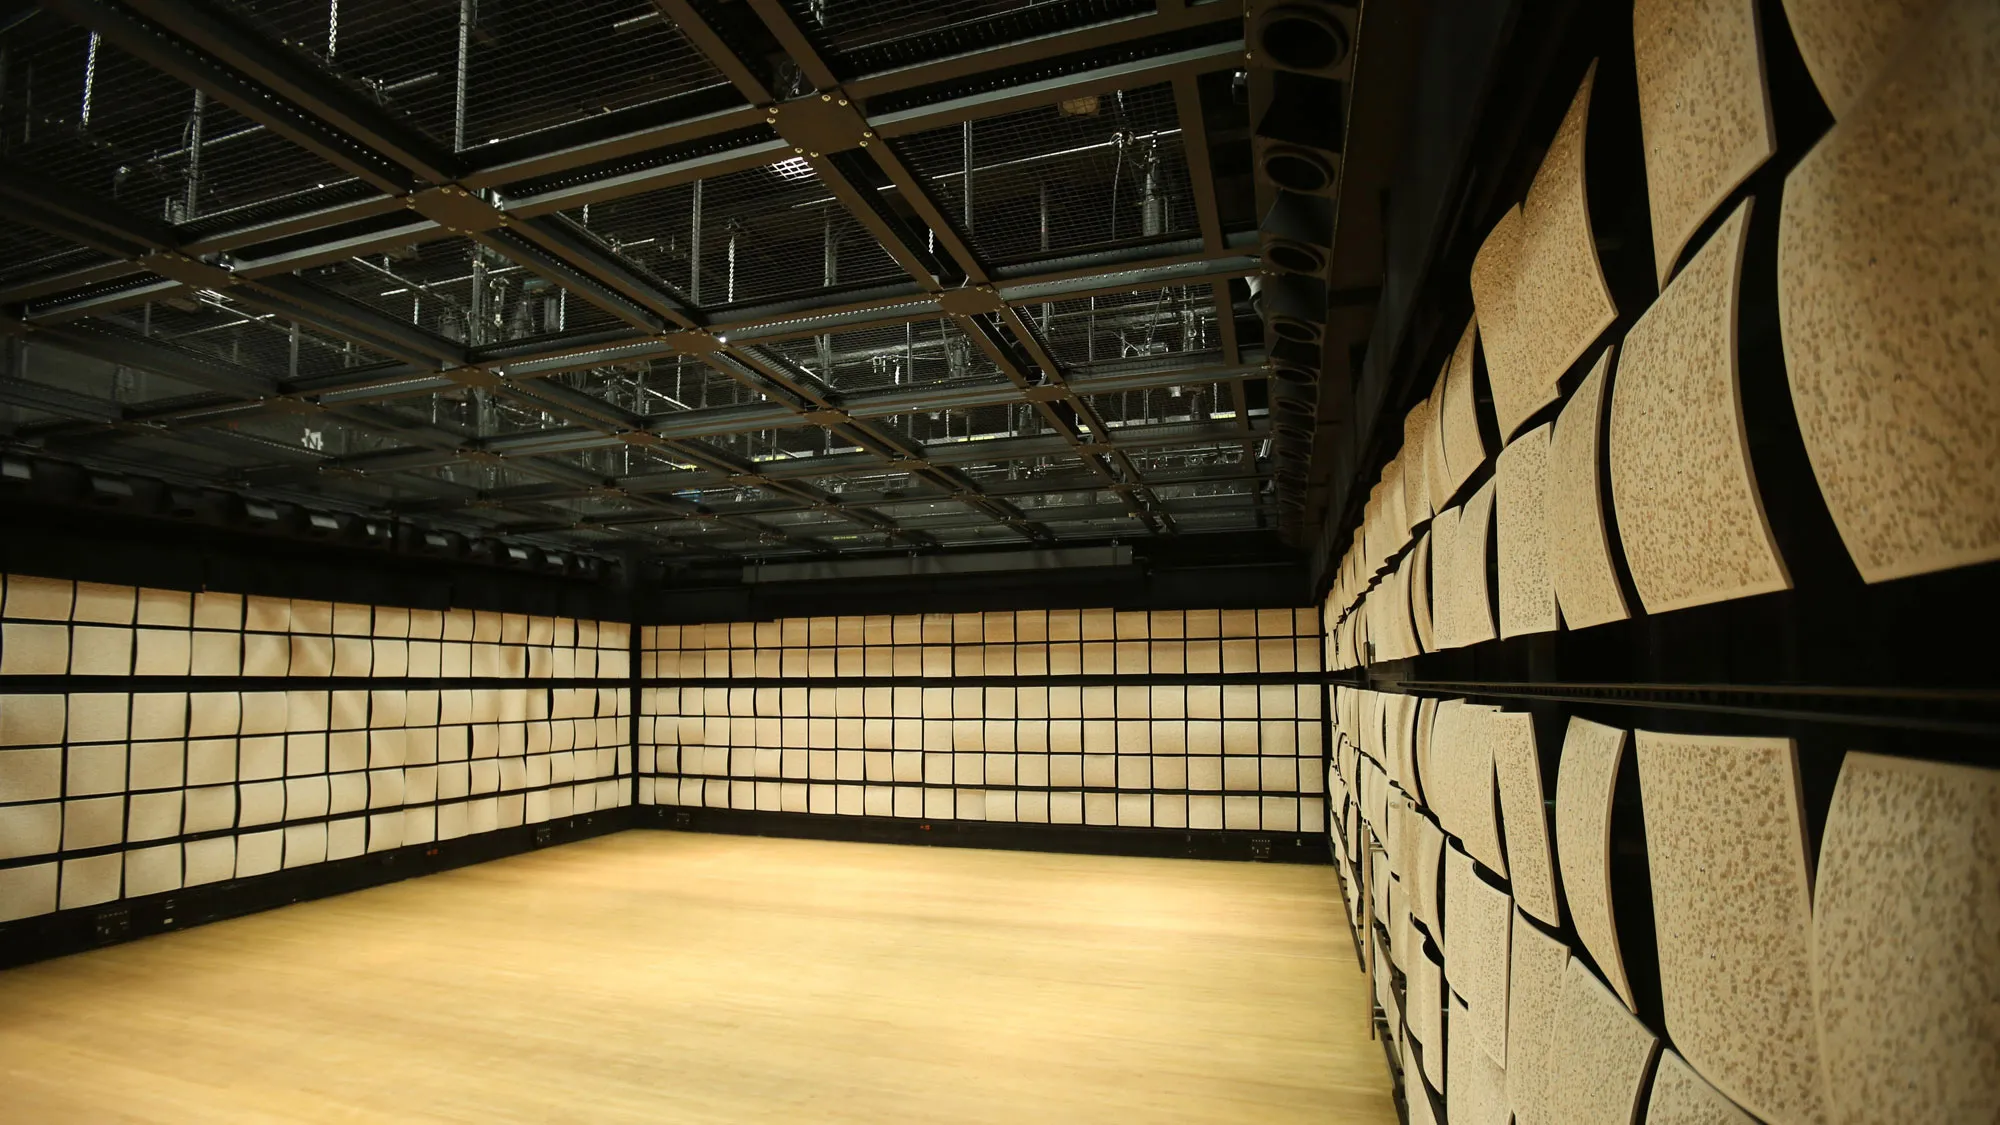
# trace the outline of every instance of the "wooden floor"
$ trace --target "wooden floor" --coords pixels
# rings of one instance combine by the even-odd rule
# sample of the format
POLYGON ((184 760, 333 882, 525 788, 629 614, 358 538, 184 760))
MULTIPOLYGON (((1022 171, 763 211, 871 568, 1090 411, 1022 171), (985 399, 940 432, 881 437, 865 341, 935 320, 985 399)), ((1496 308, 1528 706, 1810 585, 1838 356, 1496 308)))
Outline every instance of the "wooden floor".
POLYGON ((1130 1123, 1395 1122, 1383 1053, 1365 1030, 1365 994, 1330 868, 901 847, 635 831, 0 973, 0 1122, 709 1122, 1130 1123))

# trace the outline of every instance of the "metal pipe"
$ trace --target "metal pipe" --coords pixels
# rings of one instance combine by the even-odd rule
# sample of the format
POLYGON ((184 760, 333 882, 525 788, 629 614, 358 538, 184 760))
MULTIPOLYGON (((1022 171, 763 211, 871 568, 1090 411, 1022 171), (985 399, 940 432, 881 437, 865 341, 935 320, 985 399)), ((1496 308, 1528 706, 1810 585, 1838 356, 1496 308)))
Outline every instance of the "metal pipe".
POLYGON ((327 58, 330 63, 337 56, 339 21, 339 0, 328 0, 328 27, 327 58))
POLYGON ((974 183, 973 179, 974 163, 973 122, 969 120, 963 124, 963 150, 962 219, 965 233, 970 235, 974 228, 974 183))

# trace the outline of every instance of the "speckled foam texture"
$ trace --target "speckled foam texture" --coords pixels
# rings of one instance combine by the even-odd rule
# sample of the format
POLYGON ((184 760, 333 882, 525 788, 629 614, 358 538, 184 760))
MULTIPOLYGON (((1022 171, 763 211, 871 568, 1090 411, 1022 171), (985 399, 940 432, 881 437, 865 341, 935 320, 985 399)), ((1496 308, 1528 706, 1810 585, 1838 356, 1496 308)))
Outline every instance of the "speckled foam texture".
POLYGON ((1430 818, 1423 817, 1418 820, 1416 851, 1414 862, 1415 880, 1413 907, 1419 919, 1442 947, 1443 930, 1441 925, 1439 897, 1442 875, 1440 866, 1445 845, 1444 834, 1430 818))
POLYGON ((1502 217, 1477 252, 1469 280, 1485 343, 1494 408, 1502 441, 1513 435, 1533 412, 1556 398, 1558 379, 1615 320, 1617 311, 1604 279, 1589 218, 1585 172, 1585 144, 1595 73, 1593 64, 1552 140, 1522 204, 1502 217))
POLYGON ((1505 1064, 1512 902, 1506 891, 1495 888, 1477 875, 1468 856, 1448 847, 1445 856, 1447 887, 1447 977, 1453 990, 1464 997, 1472 1015, 1473 1039, 1496 1066, 1505 1064))
POLYGON ((2000 49, 2000 3, 1957 0, 1912 32, 1882 74, 1788 177, 1777 255, 1781 322, 1793 403, 1814 472, 1842 538, 1864 579, 1875 582, 2000 558, 2000 234, 2000 83, 1993 80, 2000 49))
POLYGON ((1441 1013, 1444 995, 1442 966, 1420 946, 1413 951, 1410 963, 1406 968, 1408 1009, 1406 1013, 1411 1035, 1423 1045, 1422 1066, 1425 1076, 1433 1087, 1440 1088, 1445 1084, 1443 1021, 1441 1013))
POLYGON ((1495 523, 1498 571, 1499 633, 1502 638, 1557 630, 1559 622, 1549 556, 1549 523, 1547 504, 1549 489, 1551 424, 1545 424, 1520 434, 1501 451, 1496 463, 1496 506, 1495 523))
POLYGON ((1445 395, 1451 364, 1449 357, 1439 371, 1426 401, 1428 405, 1427 422, 1423 438, 1426 447, 1424 457, 1427 500, 1430 510, 1434 513, 1449 505, 1453 486, 1446 461, 1442 422, 1445 395))
POLYGON ((1502 711, 1487 715, 1486 728, 1494 764, 1512 893, 1519 907, 1550 926, 1560 925, 1561 917, 1554 865, 1550 851, 1545 795, 1532 714, 1502 711))
POLYGON ((1990 1122, 2000 1118, 2000 925, 2000 770, 1849 753, 1837 784, 1820 859, 1813 955, 1815 1005, 1834 1125, 1891 1121, 1990 1122))
POLYGON ((1447 736, 1433 741, 1434 758, 1442 751, 1440 772, 1449 795, 1448 803, 1451 819, 1445 826, 1460 840, 1469 855, 1504 878, 1509 874, 1498 810, 1489 721, 1495 710, 1487 706, 1464 704, 1456 709, 1447 736))
POLYGON ((1571 959, 1566 966, 1550 1046, 1552 1062, 1547 1097, 1550 1119, 1562 1125, 1632 1125, 1639 1106, 1640 1093, 1658 1047, 1658 1040, 1580 960, 1571 959))
POLYGON ((1637 732, 1636 741, 1667 1033, 1689 1064, 1734 1101, 1774 1125, 1817 1125, 1827 1120, 1812 996, 1810 871, 1796 747, 1790 739, 1637 732))
POLYGON ((1467 324, 1445 370, 1445 382, 1439 417, 1439 425, 1446 466, 1446 502, 1457 493, 1486 459, 1487 451, 1478 425, 1475 404, 1475 364, 1481 328, 1476 320, 1467 324))
POLYGON ((1764 73, 1756 0, 1635 0, 1633 11, 1636 75, 1657 274, 1663 286, 1688 239, 1729 194, 1776 152, 1776 138, 1764 73))
POLYGON ((1403 445, 1399 457, 1404 465, 1405 486, 1406 526, 1414 528, 1432 515, 1429 465, 1429 435, 1433 431, 1432 402, 1427 397, 1412 407, 1405 417, 1403 445))
POLYGON ((1607 349, 1565 405, 1554 427, 1550 449, 1547 505, 1550 575, 1562 620, 1571 630, 1624 620, 1630 615, 1610 550, 1599 467, 1601 420, 1613 349, 1607 349))
POLYGON ((1513 921, 1510 957, 1509 1009, 1506 1072, 1506 1097, 1519 1125, 1563 1125, 1550 1114, 1548 1088, 1554 1062, 1551 1054, 1554 1030, 1570 950, 1560 941, 1547 935, 1517 911, 1513 921))
POLYGON ((1433 518, 1429 534, 1432 543, 1430 592, 1433 636, 1438 651, 1462 647, 1460 616, 1458 606, 1461 590, 1456 580, 1458 534, 1461 510, 1455 506, 1440 512, 1433 518))
POLYGON ((1661 1053, 1647 1107, 1646 1125, 1757 1125, 1754 1120, 1705 1081, 1675 1052, 1669 1049, 1661 1053))
POLYGON ((1783 0, 1787 18, 1805 64, 1835 117, 1843 119, 1907 34, 1928 15, 1941 7, 1940 0, 1783 0))
POLYGON ((1729 218, 1633 327, 1626 340, 1612 397, 1610 432, 1612 489, 1624 553, 1641 600, 1650 614, 1790 588, 1789 578, 1772 537, 1749 460, 1738 378, 1737 299, 1750 207, 1747 201, 1729 218))
POLYGON ((1445 1089, 1447 1117, 1451 1125, 1507 1125, 1508 1117, 1505 1095, 1505 1075, 1502 1066, 1476 1045, 1481 1039, 1482 1023, 1461 1000, 1453 997, 1449 1019, 1448 1077, 1445 1089))
POLYGON ((1418 540, 1411 553, 1412 561, 1409 574, 1409 592, 1416 637, 1424 652, 1437 651, 1432 612, 1431 575, 1431 535, 1427 530, 1418 540))
POLYGON ((1461 644, 1469 645, 1495 639, 1497 633, 1488 581, 1487 556, 1497 482, 1490 477, 1467 501, 1460 513, 1452 580, 1459 588, 1455 596, 1454 609, 1458 616, 1461 644))
POLYGON ((1610 853, 1613 798, 1628 736, 1624 729, 1605 726, 1574 716, 1570 717, 1560 762, 1555 811, 1556 846, 1564 896, 1578 937, 1626 1006, 1636 1008, 1620 950, 1611 895, 1610 853))

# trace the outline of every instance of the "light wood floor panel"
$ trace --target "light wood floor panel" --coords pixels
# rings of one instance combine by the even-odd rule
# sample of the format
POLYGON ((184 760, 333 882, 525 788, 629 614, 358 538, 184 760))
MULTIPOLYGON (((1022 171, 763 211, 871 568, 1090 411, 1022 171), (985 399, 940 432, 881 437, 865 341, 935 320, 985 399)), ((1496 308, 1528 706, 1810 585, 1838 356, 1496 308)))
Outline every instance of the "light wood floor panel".
POLYGON ((25 1121, 802 1122, 1394 1122, 1387 1070, 1364 1020, 1368 983, 1355 966, 1332 869, 787 841, 642 831, 608 837, 0 973, 0 1119, 25 1121))

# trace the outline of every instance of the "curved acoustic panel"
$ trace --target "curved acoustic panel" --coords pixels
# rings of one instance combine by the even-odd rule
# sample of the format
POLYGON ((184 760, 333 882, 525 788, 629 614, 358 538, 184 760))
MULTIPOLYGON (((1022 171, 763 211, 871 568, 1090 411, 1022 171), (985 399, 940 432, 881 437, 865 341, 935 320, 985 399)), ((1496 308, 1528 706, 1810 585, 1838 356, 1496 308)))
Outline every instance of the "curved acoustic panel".
POLYGON ((1446 1116, 1451 1125, 1468 1122, 1478 1125, 1508 1125, 1508 1114, 1505 1093, 1505 1075, 1500 1063, 1472 1044, 1483 1041, 1484 1026, 1465 1001, 1455 996, 1451 1000, 1449 1023, 1450 1044, 1447 1051, 1446 1116))
POLYGON ((1662 1052, 1647 1107, 1646 1125, 1756 1125, 1754 1120, 1705 1081, 1675 1052, 1669 1049, 1662 1052))
POLYGON ((1422 1069, 1425 1077, 1434 1088, 1445 1085, 1443 1019, 1441 1014, 1444 1001, 1443 966, 1433 958, 1430 945, 1420 943, 1412 952, 1407 969, 1407 1015, 1411 1037, 1421 1045, 1422 1069))
POLYGON ((1556 849, 1562 877, 1562 888, 1577 935, 1625 1005, 1636 1008, 1620 951, 1611 892, 1611 822, 1613 799, 1626 745, 1626 731, 1571 716, 1560 761, 1555 813, 1556 849))
POLYGON ((1766 84, 1756 0, 1637 0, 1633 7, 1634 42, 1640 123, 1644 147, 1657 276, 1663 286, 1693 233, 1737 186, 1776 152, 1776 136, 1766 84))
POLYGON ((1501 711, 1485 716, 1487 736, 1492 755, 1505 835, 1507 864, 1514 898, 1521 909, 1549 925, 1560 926, 1561 918, 1554 866, 1550 852, 1545 795, 1532 714, 1501 711))
POLYGON ((1600 426, 1612 352, 1608 347, 1563 409, 1554 427, 1550 450, 1548 497, 1550 574, 1562 620, 1572 630, 1626 619, 1630 614, 1615 569, 1605 523, 1599 467, 1600 426))
POLYGON ((1446 895, 1446 974, 1453 990, 1463 996, 1473 1016, 1474 1039, 1496 1066, 1505 1062, 1512 903, 1506 892, 1490 885, 1475 872, 1471 858, 1454 847, 1445 851, 1446 895))
POLYGON ((1564 1125, 1549 1112, 1548 1088, 1554 1061, 1551 1050, 1565 972, 1571 955, 1567 946, 1544 933, 1518 911, 1513 919, 1510 960, 1508 1036, 1505 1084, 1508 1102, 1515 1115, 1516 1125, 1564 1125))
POLYGON ((1443 390, 1439 414, 1439 427, 1445 465, 1445 503, 1449 501, 1486 459, 1484 439, 1479 430, 1475 405, 1475 361, 1480 329, 1476 319, 1467 324, 1443 374, 1443 390))
POLYGON ((1856 753, 1846 757, 1826 825, 1815 903, 1813 969, 1818 1026, 1834 1125, 1858 1125, 1881 1121, 1992 1121, 2000 1099, 2000 981, 2000 880, 1994 868, 2000 853, 2000 770, 1856 753))
POLYGON ((1496 461, 1496 535, 1499 585, 1499 633, 1502 638, 1556 630, 1559 625, 1555 591, 1551 574, 1547 501, 1549 489, 1551 423, 1522 434, 1504 448, 1496 461))
POLYGON ((1399 457, 1404 467, 1405 525, 1413 529, 1432 515, 1430 468, 1428 464, 1429 434, 1434 430, 1431 399, 1426 398, 1412 407, 1405 418, 1403 443, 1399 457))
POLYGON ((1640 1093, 1658 1047, 1658 1039, 1578 960, 1571 959, 1565 968, 1563 986, 1551 1042, 1552 1066, 1547 1097, 1551 1118, 1562 1125, 1632 1125, 1638 1108, 1640 1093))
POLYGON ((1738 375, 1737 302, 1750 206, 1747 201, 1730 217, 1632 329, 1626 340, 1613 393, 1610 427, 1612 489, 1624 553, 1642 603, 1650 614, 1790 588, 1790 581, 1771 533, 1749 460, 1738 375))
POLYGON ((1475 256, 1470 281, 1478 321, 1482 326, 1495 414, 1503 442, 1535 411, 1556 398, 1558 379, 1616 319, 1617 311, 1604 278, 1590 224, 1585 177, 1585 143, 1595 72, 1593 63, 1550 145, 1522 204, 1502 217, 1475 256))
POLYGON ((1826 1120, 1823 1077, 1813 1010, 1810 945, 1812 924, 1807 835, 1795 745, 1790 739, 1664 734, 1638 730, 1636 740, 1667 1032, 1690 1065, 1734 1101, 1774 1125, 1803 1125, 1826 1120))
POLYGON ((1803 60, 1834 116, 1842 119, 1888 60, 1909 29, 1942 6, 1939 0, 1784 0, 1786 15, 1803 60))
POLYGON ((1491 735, 1487 728, 1494 709, 1457 701, 1449 701, 1440 708, 1439 726, 1432 739, 1431 751, 1441 791, 1434 803, 1444 828, 1459 839, 1470 856, 1505 878, 1509 872, 1497 814, 1491 735))
POLYGON ((1441 913, 1439 903, 1442 874, 1441 865, 1445 841, 1442 831, 1426 816, 1417 819, 1416 855, 1414 860, 1415 884, 1413 891, 1413 912, 1442 947, 1441 913))
POLYGON ((1430 594, 1433 636, 1438 650, 1457 648, 1464 644, 1459 606, 1462 592, 1456 579, 1458 540, 1461 510, 1454 507, 1441 510, 1433 519, 1429 535, 1432 542, 1430 594))
POLYGON ((1424 652, 1435 652, 1439 649, 1434 628, 1431 600, 1431 535, 1427 530, 1412 550, 1409 577, 1409 598, 1417 639, 1424 652))
POLYGON ((2000 5, 1960 0, 1914 31, 1883 77, 1798 165, 1787 181, 1778 256, 1781 321, 1793 402, 1816 478, 1846 547, 1865 580, 1875 582, 2000 558, 2000 346, 2000 176, 2000 85, 1993 81, 1992 60, 2000 49, 2000 5))
POLYGON ((1461 511, 1456 540, 1453 581, 1457 587, 1455 610, 1459 614, 1460 644, 1469 645, 1495 639, 1496 630, 1488 579, 1487 554, 1496 490, 1496 479, 1490 479, 1469 498, 1461 511))

